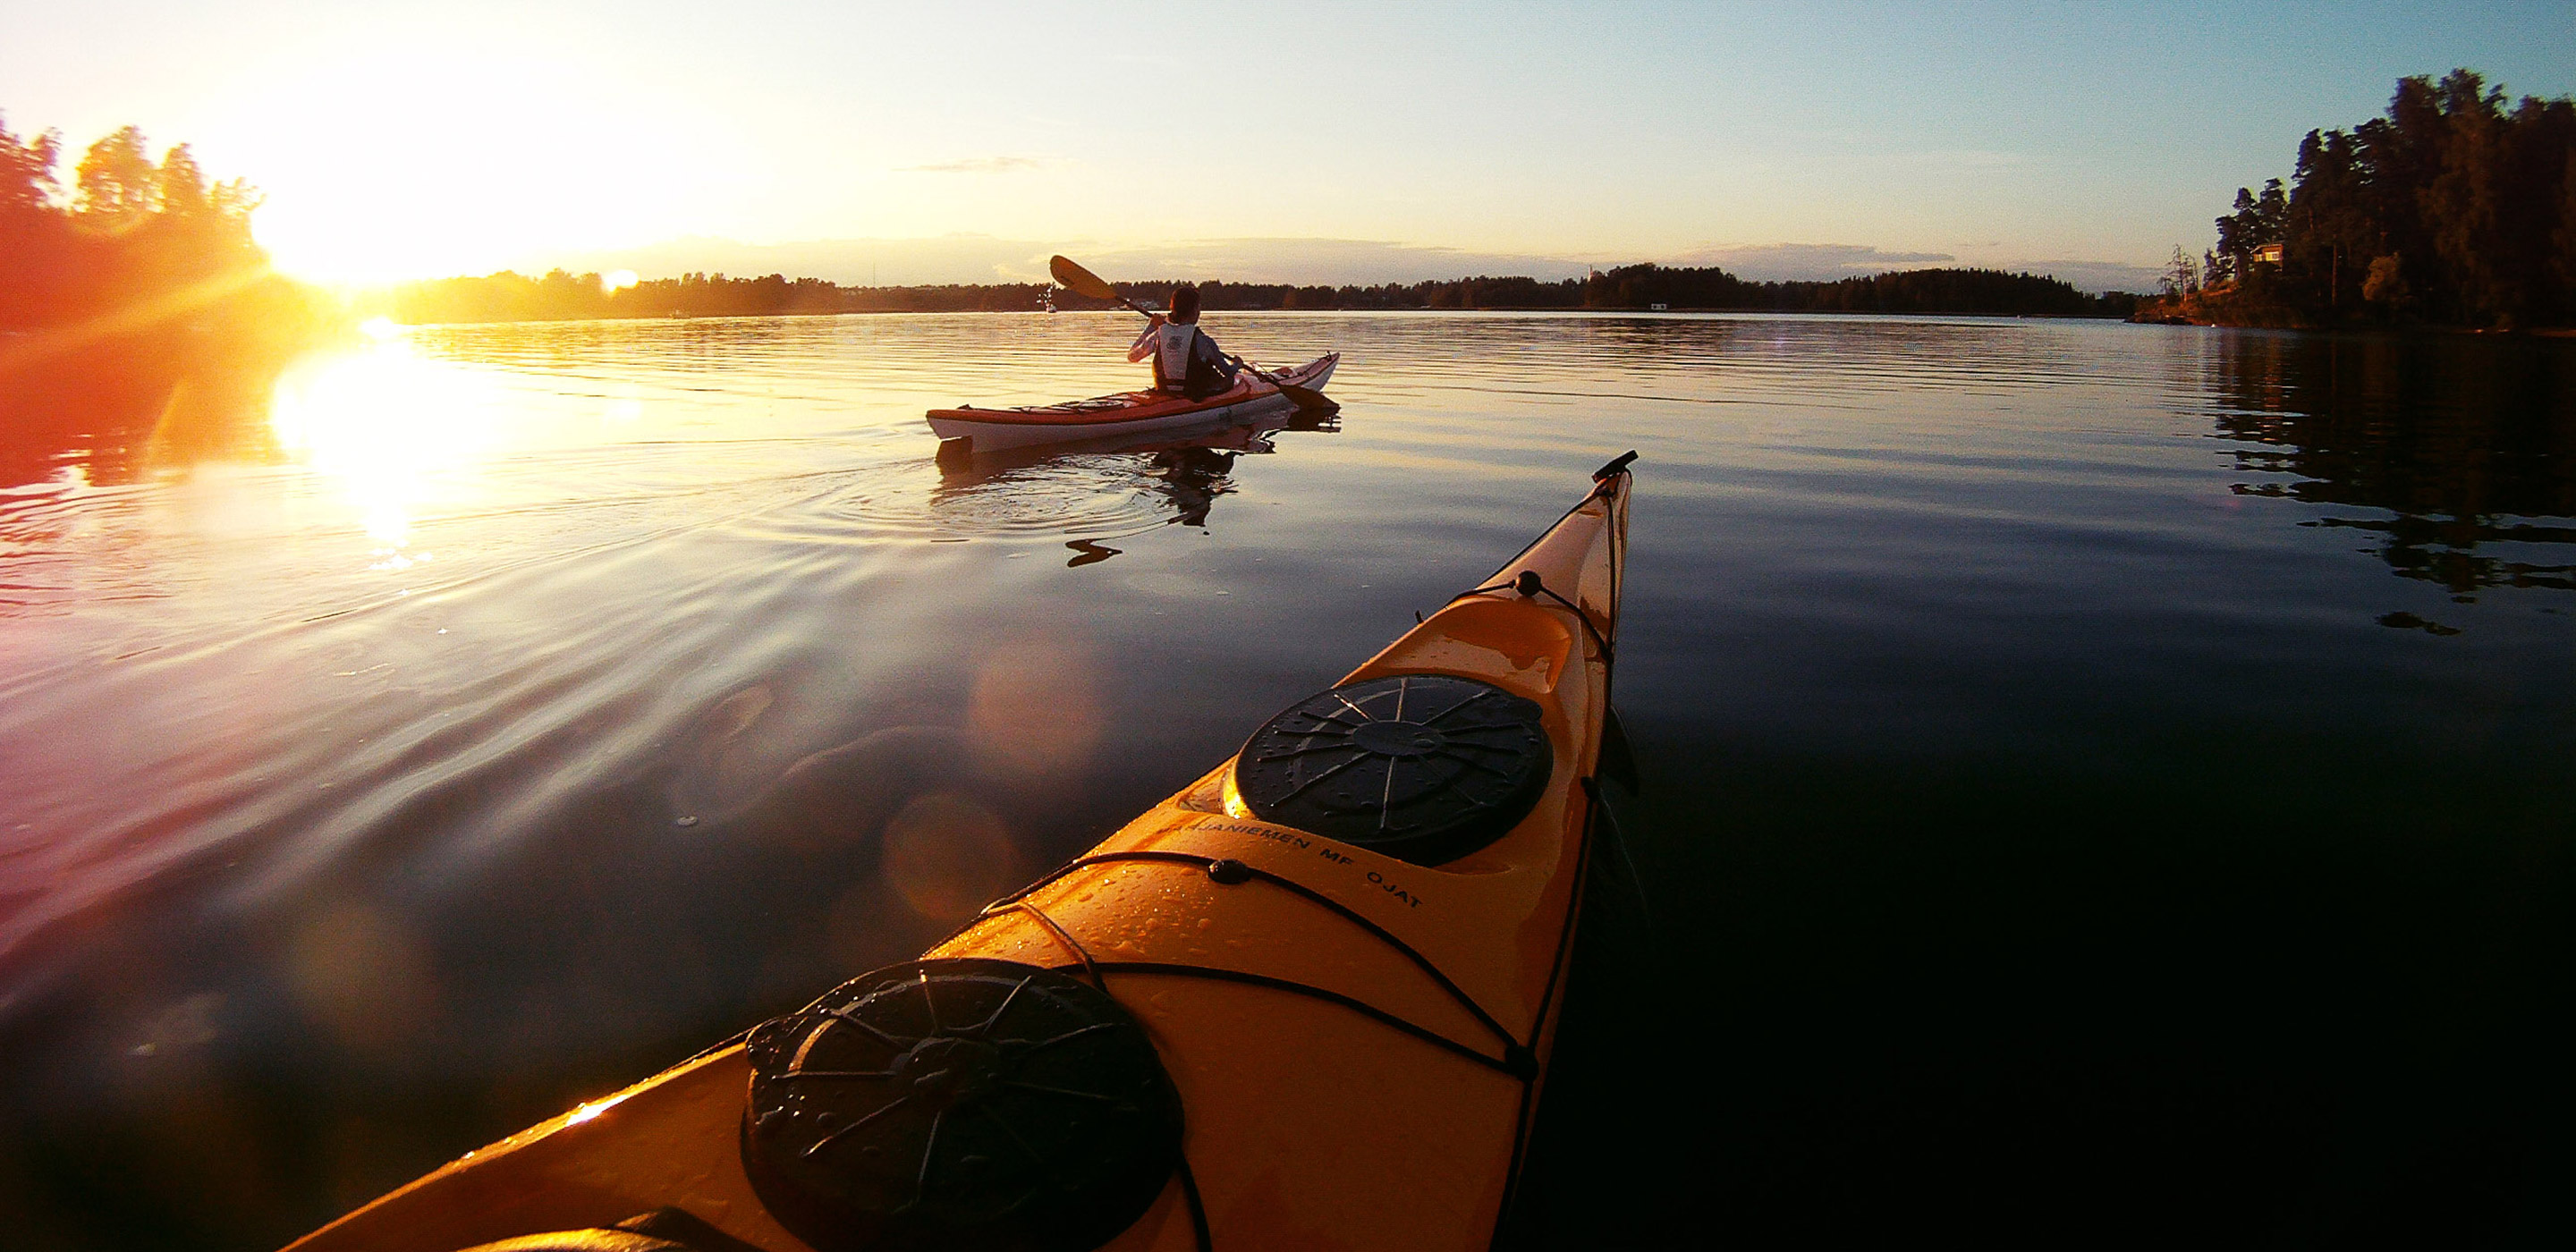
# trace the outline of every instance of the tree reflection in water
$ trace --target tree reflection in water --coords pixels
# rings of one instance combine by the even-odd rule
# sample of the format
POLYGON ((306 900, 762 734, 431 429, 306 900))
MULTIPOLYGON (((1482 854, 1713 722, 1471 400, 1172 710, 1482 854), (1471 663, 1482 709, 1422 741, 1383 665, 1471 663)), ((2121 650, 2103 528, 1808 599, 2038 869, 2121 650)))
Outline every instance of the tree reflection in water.
POLYGON ((162 317, 148 310, 104 331, 91 326, 0 332, 0 487, 44 481, 69 469, 93 485, 124 483, 210 461, 266 463, 285 459, 268 421, 274 386, 293 360, 318 344, 339 341, 335 314, 318 306, 311 293, 272 275, 255 275, 162 317))
MULTIPOLYGON (((2330 514, 2299 525, 2364 531, 2377 537, 2374 552, 2400 576, 2439 584, 2464 604, 2489 587, 2576 589, 2576 436, 2576 353, 2557 341, 2459 336, 2325 336, 2241 333, 2229 335, 2214 357, 2213 417, 2217 437, 2233 441, 2236 468, 2243 473, 2287 477, 2233 484, 2234 493, 2385 512, 2387 517, 2330 514)), ((2391 626, 2414 627, 2418 621, 2382 619, 2391 626)))

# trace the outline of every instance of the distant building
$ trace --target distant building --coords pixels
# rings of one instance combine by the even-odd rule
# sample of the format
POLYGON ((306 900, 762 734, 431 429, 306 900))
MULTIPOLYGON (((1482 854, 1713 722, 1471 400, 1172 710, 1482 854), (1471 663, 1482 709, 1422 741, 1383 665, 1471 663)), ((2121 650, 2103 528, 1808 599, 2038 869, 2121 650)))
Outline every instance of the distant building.
POLYGON ((2252 255, 2252 261, 2280 266, 2283 262, 2284 254, 2284 246, 2280 242, 2259 246, 2252 255))

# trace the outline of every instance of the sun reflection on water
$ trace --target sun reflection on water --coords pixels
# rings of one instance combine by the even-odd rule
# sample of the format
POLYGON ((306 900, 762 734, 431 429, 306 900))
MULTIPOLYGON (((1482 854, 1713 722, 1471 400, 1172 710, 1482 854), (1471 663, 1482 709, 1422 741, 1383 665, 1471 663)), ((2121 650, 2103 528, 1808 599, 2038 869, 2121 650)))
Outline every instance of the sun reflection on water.
POLYGON ((420 355, 395 326, 370 327, 367 344, 352 351, 310 358, 288 371, 277 384, 270 420, 280 447, 315 470, 339 481, 367 536, 377 544, 373 568, 394 571, 431 558, 430 554, 408 551, 414 523, 439 489, 438 478, 488 458, 504 440, 497 386, 486 376, 420 355))

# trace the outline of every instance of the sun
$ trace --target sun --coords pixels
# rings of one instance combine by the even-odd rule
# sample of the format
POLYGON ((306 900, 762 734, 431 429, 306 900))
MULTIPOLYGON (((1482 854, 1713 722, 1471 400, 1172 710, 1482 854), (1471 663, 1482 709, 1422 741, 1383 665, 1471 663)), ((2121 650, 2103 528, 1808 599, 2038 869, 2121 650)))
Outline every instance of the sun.
POLYGON ((683 235, 735 186, 719 157, 684 181, 670 176, 675 151, 724 152, 703 118, 686 117, 605 66, 523 59, 490 49, 382 48, 361 57, 299 67, 294 78, 250 102, 235 132, 256 137, 238 158, 267 197, 253 219, 255 233, 279 270, 308 280, 355 284, 545 266, 552 259, 683 235))
MULTIPOLYGON (((255 215, 255 234, 279 271, 307 280, 337 284, 365 284, 488 272, 513 265, 530 242, 520 234, 426 202, 402 208, 362 210, 342 199, 313 198, 274 200, 255 215)), ((384 191, 399 193, 405 189, 385 185, 384 191)))

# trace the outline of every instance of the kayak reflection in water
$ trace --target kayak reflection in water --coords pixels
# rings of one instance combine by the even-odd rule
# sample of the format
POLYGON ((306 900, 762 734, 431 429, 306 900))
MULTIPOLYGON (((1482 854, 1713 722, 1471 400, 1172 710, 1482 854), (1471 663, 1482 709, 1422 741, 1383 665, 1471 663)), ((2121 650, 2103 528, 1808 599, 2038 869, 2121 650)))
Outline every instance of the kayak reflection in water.
POLYGON ((1167 496, 1178 508, 1170 523, 1203 528, 1216 498, 1235 489, 1229 475, 1238 453, 1201 446, 1180 448, 1154 453, 1149 473, 1161 480, 1167 496))
POLYGON ((1183 284, 1173 289, 1169 315, 1149 314, 1149 324, 1131 345, 1127 359, 1132 363, 1153 357, 1156 391, 1198 399, 1214 395, 1235 385, 1235 366, 1211 337, 1197 327, 1201 301, 1195 285, 1183 284))
POLYGON ((1281 432, 1334 433, 1342 429, 1339 414, 1297 411, 1173 437, 1096 440, 1066 447, 1014 450, 941 466, 941 481, 929 500, 930 512, 949 533, 1012 535, 1043 527, 1085 537, 1067 541, 1071 568, 1095 564, 1123 553, 1117 542, 1167 526, 1207 527, 1214 503, 1238 489, 1231 475, 1239 457, 1278 452, 1272 436, 1281 432), (1118 502, 1104 513, 1098 508, 1105 500, 1118 502))
MULTIPOLYGON (((1271 445, 1254 433, 1247 449, 1222 451, 1209 446, 1185 446, 1152 453, 1142 473, 1156 483, 1175 509, 1174 515, 1144 529, 1104 538, 1119 539, 1168 525, 1205 527, 1215 499, 1236 490, 1229 474, 1240 451, 1269 452, 1271 445)), ((1124 551, 1090 539, 1068 541, 1066 547, 1077 554, 1066 563, 1070 569, 1105 561, 1124 551)))

